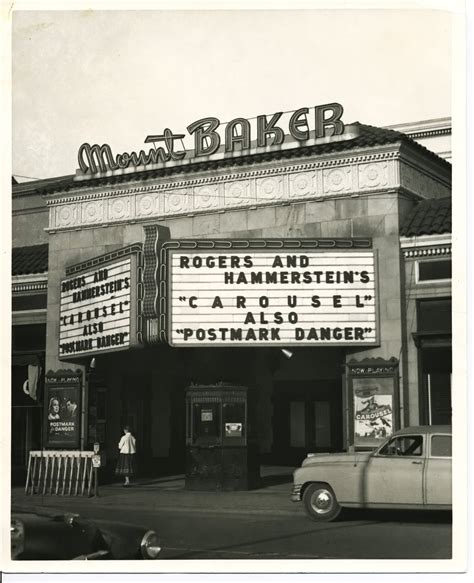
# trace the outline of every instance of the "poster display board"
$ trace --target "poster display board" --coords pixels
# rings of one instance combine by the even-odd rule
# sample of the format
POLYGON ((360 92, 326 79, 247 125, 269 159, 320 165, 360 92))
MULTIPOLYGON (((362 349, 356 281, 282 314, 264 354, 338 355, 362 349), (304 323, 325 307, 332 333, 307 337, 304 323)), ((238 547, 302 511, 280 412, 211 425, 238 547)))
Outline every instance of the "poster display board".
POLYGON ((380 378, 378 379, 353 379, 354 405, 354 428, 356 440, 362 445, 364 439, 368 437, 378 439, 384 438, 388 435, 392 433, 393 423, 393 384, 389 378, 380 378))
POLYGON ((45 378, 45 406, 44 410, 45 444, 45 448, 56 448, 75 449, 79 448, 80 440, 81 406, 82 371, 60 370, 56 372, 49 371, 45 378))
POLYGON ((393 357, 388 360, 380 358, 369 358, 360 362, 352 361, 346 364, 347 388, 348 386, 347 400, 349 416, 349 444, 360 449, 372 449, 379 446, 384 439, 399 427, 400 422, 398 412, 398 360, 393 357))
POLYGON ((302 239, 298 240, 200 241, 177 241, 165 243, 166 255, 161 257, 167 265, 167 300, 165 309, 168 327, 168 341, 173 346, 232 346, 266 345, 279 346, 354 345, 366 346, 378 344, 378 324, 376 255, 369 240, 317 240, 302 239))
POLYGON ((348 385, 349 389, 348 402, 352 421, 349 425, 353 446, 357 448, 375 448, 398 427, 398 360, 393 358, 388 361, 381 359, 369 359, 359 362, 352 362, 347 365, 348 385))

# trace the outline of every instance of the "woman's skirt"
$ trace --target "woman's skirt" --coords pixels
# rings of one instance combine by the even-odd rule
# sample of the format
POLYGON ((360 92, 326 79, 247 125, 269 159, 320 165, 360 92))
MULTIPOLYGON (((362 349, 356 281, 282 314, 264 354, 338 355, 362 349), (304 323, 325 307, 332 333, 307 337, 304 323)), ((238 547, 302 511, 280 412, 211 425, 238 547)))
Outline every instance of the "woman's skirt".
POLYGON ((117 476, 118 475, 125 476, 130 476, 135 474, 135 454, 128 454, 120 453, 115 472, 117 476))

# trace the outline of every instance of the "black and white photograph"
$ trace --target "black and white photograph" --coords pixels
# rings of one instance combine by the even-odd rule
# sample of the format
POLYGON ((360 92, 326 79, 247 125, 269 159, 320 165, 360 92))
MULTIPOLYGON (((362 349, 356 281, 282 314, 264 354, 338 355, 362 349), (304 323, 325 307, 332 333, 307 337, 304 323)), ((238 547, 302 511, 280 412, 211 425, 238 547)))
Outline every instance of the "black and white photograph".
POLYGON ((206 573, 463 573, 467 567, 468 420, 467 367, 467 236, 465 36, 466 16, 463 2, 348 2, 269 5, 181 3, 2 3, 10 46, 1 67, 12 90, 4 102, 10 115, 2 177, 8 206, 2 224, 2 253, 5 257, 4 318, 2 492, 2 568, 5 573, 206 573))

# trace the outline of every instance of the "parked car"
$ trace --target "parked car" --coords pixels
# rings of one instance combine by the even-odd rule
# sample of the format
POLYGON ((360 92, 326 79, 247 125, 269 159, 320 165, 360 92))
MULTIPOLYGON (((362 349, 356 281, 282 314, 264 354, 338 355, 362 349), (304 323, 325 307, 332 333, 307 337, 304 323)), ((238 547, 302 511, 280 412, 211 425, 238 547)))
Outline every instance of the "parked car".
POLYGON ((427 509, 450 510, 452 502, 452 465, 451 426, 418 426, 405 428, 394 433, 372 452, 360 452, 325 454, 308 454, 301 466, 294 472, 293 501, 303 501, 305 509, 310 518, 316 521, 332 521, 339 515, 342 507, 408 509, 427 509))
POLYGON ((161 549, 158 537, 155 531, 129 524, 102 520, 90 520, 82 518, 77 514, 54 515, 23 511, 13 512, 11 518, 11 560, 58 560, 81 559, 85 560, 130 559, 157 559, 161 549))

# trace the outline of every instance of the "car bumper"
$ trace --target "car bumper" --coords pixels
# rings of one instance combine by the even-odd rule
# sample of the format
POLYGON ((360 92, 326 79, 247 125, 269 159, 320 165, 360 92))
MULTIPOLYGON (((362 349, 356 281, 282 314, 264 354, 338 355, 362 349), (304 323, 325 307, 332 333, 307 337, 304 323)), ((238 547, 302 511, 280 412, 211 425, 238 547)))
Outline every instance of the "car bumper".
POLYGON ((297 502, 301 501, 302 497, 301 498, 302 490, 302 485, 296 484, 298 485, 294 485, 292 491, 291 495, 291 499, 293 502, 297 502))

